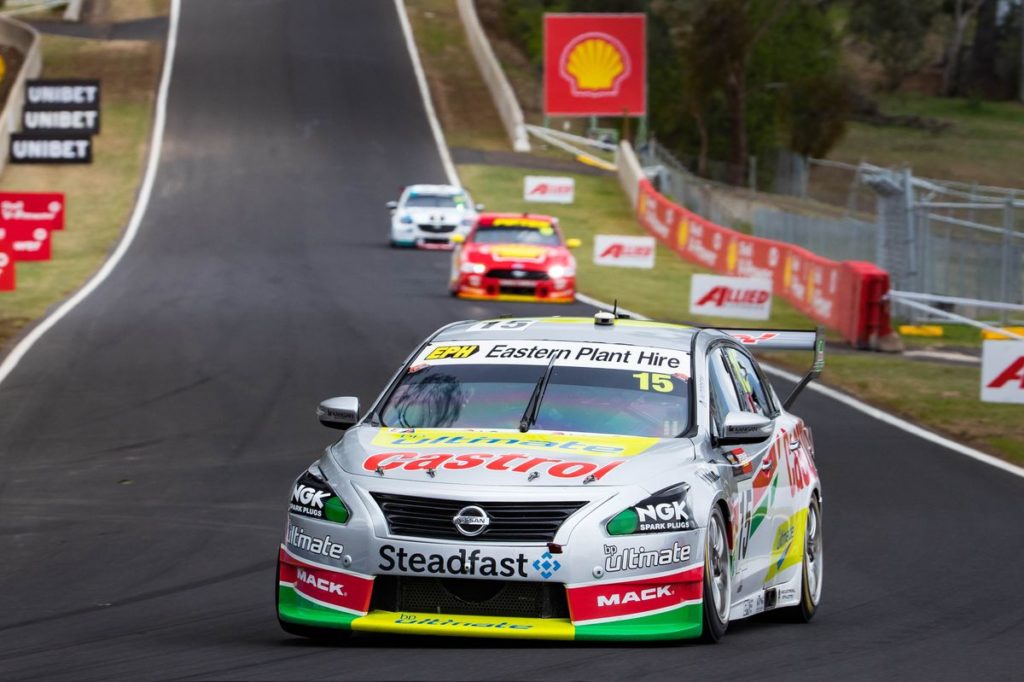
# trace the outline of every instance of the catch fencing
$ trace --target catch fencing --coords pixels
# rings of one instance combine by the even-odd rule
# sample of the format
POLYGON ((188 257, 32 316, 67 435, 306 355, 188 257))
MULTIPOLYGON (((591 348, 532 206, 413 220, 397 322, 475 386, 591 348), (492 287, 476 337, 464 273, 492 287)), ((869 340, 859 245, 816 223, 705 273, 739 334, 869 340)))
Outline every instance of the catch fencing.
MULTIPOLYGON (((1024 190, 1019 190, 915 177, 909 170, 892 170, 865 163, 854 165, 777 153, 772 176, 760 178, 775 190, 799 200, 738 188, 695 176, 691 161, 681 161, 653 140, 641 150, 640 158, 660 189, 691 210, 718 223, 751 232, 755 236, 787 242, 834 260, 868 260, 890 273, 893 287, 903 291, 1004 304, 993 308, 945 303, 969 315, 986 314, 997 308, 1000 322, 1009 321, 1014 305, 1024 302, 1024 190)), ((922 309, 899 304, 894 298, 894 314, 912 321, 924 320, 922 309)))
MULTIPOLYGON (((889 290, 888 274, 870 263, 864 262, 831 260, 799 246, 745 234, 708 220, 657 191, 645 176, 638 182, 636 208, 638 220, 645 229, 681 257, 716 273, 771 279, 775 292, 811 318, 838 331, 854 346, 884 349, 892 348, 893 338, 885 296, 889 290)), ((622 169, 629 166, 625 158, 633 153, 628 143, 621 143, 617 160, 622 169)), ((633 172, 620 171, 624 186, 630 182, 633 172)))

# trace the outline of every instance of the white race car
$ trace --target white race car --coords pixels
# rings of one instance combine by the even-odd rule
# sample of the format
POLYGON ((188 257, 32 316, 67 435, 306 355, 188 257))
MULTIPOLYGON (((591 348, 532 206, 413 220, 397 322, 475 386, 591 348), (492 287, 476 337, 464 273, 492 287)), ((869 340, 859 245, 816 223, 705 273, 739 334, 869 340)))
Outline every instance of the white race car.
POLYGON ((451 237, 456 234, 467 234, 475 222, 478 211, 483 209, 483 205, 474 205, 469 194, 461 187, 450 185, 430 185, 420 184, 406 187, 398 201, 391 201, 386 204, 390 212, 390 244, 394 247, 415 247, 431 249, 451 249, 454 245, 451 237))
POLYGON ((823 576, 821 492, 810 429, 788 410, 802 388, 824 368, 824 337, 819 331, 715 330, 617 318, 600 312, 593 319, 559 317, 463 321, 444 326, 417 348, 371 408, 362 414, 355 397, 334 398, 319 405, 320 422, 347 432, 293 483, 285 536, 278 554, 278 618, 286 632, 313 637, 337 637, 354 632, 604 641, 721 638, 730 622, 774 609, 797 621, 810 621, 819 605, 823 576), (776 394, 749 349, 815 351, 813 368, 784 401, 776 394))

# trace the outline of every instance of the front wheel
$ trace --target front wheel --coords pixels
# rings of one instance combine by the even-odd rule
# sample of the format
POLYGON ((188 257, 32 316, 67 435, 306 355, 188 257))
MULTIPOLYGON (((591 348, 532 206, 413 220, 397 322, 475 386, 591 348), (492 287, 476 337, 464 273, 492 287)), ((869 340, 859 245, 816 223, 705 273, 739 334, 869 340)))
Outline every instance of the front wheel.
POLYGON ((731 580, 728 544, 724 518, 721 509, 716 505, 710 514, 705 543, 705 553, 703 587, 703 617, 702 638, 707 642, 715 643, 724 635, 728 625, 731 594, 731 580))
POLYGON ((798 605, 785 608, 786 616, 797 622, 809 622, 815 615, 821 596, 823 573, 823 543, 820 499, 814 494, 808 508, 805 529, 805 543, 802 567, 802 578, 801 599, 798 605))

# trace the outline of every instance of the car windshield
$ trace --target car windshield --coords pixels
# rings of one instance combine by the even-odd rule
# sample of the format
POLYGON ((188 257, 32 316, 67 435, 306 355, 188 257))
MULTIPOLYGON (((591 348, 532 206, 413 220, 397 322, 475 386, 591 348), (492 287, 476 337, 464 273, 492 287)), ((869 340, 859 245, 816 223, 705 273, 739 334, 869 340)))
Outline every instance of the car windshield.
POLYGON ((540 228, 509 226, 494 227, 490 226, 481 226, 477 230, 472 240, 477 243, 488 244, 521 244, 551 246, 558 246, 561 242, 557 232, 551 227, 540 228))
POLYGON ((406 199, 405 206, 409 208, 463 208, 467 206, 468 202, 464 194, 451 195, 433 194, 410 194, 406 199))
MULTIPOLYGON (((690 382, 687 374, 638 371, 634 368, 602 368, 591 366, 570 366, 554 364, 533 429, 657 437, 674 437, 688 430, 690 382)), ((380 413, 383 426, 406 428, 463 428, 518 429, 538 380, 546 370, 546 364, 465 364, 453 362, 434 365, 415 365, 403 378, 380 413)))

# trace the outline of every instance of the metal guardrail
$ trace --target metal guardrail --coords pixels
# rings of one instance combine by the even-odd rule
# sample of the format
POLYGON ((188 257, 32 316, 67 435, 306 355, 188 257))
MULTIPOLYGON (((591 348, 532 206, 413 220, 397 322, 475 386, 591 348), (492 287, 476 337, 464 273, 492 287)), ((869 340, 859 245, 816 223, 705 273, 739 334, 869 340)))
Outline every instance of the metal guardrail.
POLYGON ((638 158, 629 142, 622 140, 616 149, 615 160, 618 175, 623 189, 629 198, 632 206, 635 210, 638 202, 639 182, 645 177, 638 158))
POLYGON ((887 296, 888 300, 906 307, 926 313, 931 316, 938 317, 992 332, 1024 342, 1024 337, 1008 330, 936 307, 920 302, 924 300, 934 300, 938 302, 949 302, 956 300, 965 305, 1002 309, 1009 307, 1024 310, 1024 306, 1017 306, 988 301, 984 301, 951 297, 925 295, 912 292, 890 291, 887 296))
POLYGON ((480 23, 473 0, 457 0, 457 8, 466 32, 469 45, 484 81, 491 93, 495 106, 504 125, 514 150, 518 152, 530 152, 530 145, 525 127, 525 119, 514 92, 492 48, 480 23))
POLYGON ((24 54, 24 60, 13 83, 6 102, 0 114, 0 173, 6 167, 10 146, 10 135, 20 126, 25 100, 25 81, 30 78, 36 78, 41 74, 42 66, 41 40, 38 32, 30 26, 8 16, 0 16, 0 42, 14 47, 24 54))

